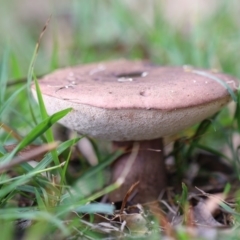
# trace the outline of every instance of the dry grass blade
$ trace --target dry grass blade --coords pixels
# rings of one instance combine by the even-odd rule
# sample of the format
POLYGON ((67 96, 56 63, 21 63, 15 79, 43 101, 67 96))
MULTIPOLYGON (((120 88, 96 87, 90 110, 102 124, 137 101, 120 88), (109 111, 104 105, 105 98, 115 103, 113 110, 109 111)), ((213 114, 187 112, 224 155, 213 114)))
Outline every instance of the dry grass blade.
POLYGON ((38 53, 40 45, 41 40, 50 22, 51 18, 51 15, 47 20, 41 32, 35 47, 33 56, 31 60, 29 69, 27 77, 27 82, 29 86, 30 86, 33 75, 33 71, 36 59, 36 57, 38 53))
POLYGON ((172 239, 175 239, 175 235, 174 230, 172 226, 169 222, 164 213, 159 206, 159 203, 157 202, 151 202, 146 204, 146 205, 150 210, 150 211, 157 220, 160 226, 164 231, 166 235, 167 236, 172 239))
POLYGON ((4 123, 0 123, 0 128, 4 129, 7 133, 8 133, 14 138, 19 141, 23 140, 22 139, 22 137, 15 131, 5 124, 4 123))
POLYGON ((214 207, 216 203, 219 204, 222 202, 226 204, 229 204, 225 201, 226 195, 222 193, 220 194, 212 194, 206 193, 206 192, 202 190, 197 187, 194 187, 199 191, 203 194, 203 195, 209 197, 207 198, 215 200, 211 202, 215 203, 213 205, 214 207))
POLYGON ((126 165, 123 170, 121 175, 120 176, 115 182, 116 186, 119 187, 123 184, 127 175, 128 175, 135 160, 139 150, 139 145, 138 143, 134 143, 134 144, 133 148, 126 165))
POLYGON ((122 202, 121 208, 120 210, 120 214, 122 214, 128 200, 130 196, 139 184, 139 181, 137 181, 137 182, 133 184, 127 192, 122 202))
POLYGON ((38 52, 41 40, 50 22, 52 16, 50 14, 50 16, 47 20, 40 34, 38 41, 37 40, 36 52, 38 52))
MULTIPOLYGON (((35 147, 29 150, 22 151, 17 155, 19 156, 14 157, 11 162, 4 164, 0 165, 0 174, 9 170, 13 167, 21 163, 29 161, 39 157, 39 156, 41 157, 46 153, 54 149, 58 146, 58 143, 56 142, 48 144, 46 144, 42 145, 38 147, 35 146, 35 147)), ((7 148, 6 146, 5 148, 7 148)), ((9 147, 8 149, 10 149, 9 147)), ((12 148, 12 145, 11 146, 12 148)))
MULTIPOLYGON (((31 144, 27 146, 16 154, 19 156, 25 158, 25 154, 31 150, 35 150, 41 146, 39 145, 37 145, 31 144)), ((9 153, 10 153, 16 148, 17 144, 10 144, 12 145, 8 145, 4 146, 4 149, 9 153)), ((41 161, 43 157, 44 154, 40 154, 33 157, 35 158, 30 160, 38 161, 41 161)))

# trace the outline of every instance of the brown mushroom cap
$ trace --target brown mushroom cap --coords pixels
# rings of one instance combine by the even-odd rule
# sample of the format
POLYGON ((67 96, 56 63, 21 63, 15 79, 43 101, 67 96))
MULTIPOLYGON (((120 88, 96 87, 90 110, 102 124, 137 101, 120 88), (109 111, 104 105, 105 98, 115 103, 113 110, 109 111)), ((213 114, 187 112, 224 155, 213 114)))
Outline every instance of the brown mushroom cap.
MULTIPOLYGON (((237 81, 236 79, 227 75, 204 70, 188 69, 181 67, 163 67, 152 65, 145 62, 120 60, 116 61, 97 64, 91 64, 58 70, 48 75, 39 81, 40 86, 48 113, 51 114, 71 106, 74 110, 60 121, 64 125, 81 133, 100 138, 117 141, 136 140, 144 140, 157 138, 175 133, 204 119, 212 115, 221 109, 231 98, 226 88, 212 78, 216 77, 227 84, 233 91, 237 81)), ((32 89, 34 95, 36 95, 34 85, 32 89)))

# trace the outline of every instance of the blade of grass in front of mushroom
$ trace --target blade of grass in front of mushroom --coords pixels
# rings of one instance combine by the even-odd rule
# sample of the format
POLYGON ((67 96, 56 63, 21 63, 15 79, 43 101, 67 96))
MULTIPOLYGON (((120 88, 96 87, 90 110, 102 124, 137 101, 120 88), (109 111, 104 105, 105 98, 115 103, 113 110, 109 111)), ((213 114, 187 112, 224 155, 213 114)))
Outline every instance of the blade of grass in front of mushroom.
MULTIPOLYGON (((66 159, 62 172, 60 185, 62 185, 67 182, 66 179, 67 167, 68 169, 70 159, 71 157, 72 152, 72 148, 70 148, 69 152, 66 159)), ((74 139, 73 145, 82 138, 74 138, 73 141, 74 139)))
MULTIPOLYGON (((40 89, 39 85, 35 77, 34 79, 36 90, 39 106, 42 119, 46 119, 48 116, 44 103, 40 89)), ((50 128, 46 130, 45 135, 46 133, 46 138, 48 142, 52 142, 54 141, 54 137, 51 129, 50 128)), ((52 152, 54 161, 55 164, 58 165, 60 164, 60 162, 56 151, 53 150, 52 152)), ((65 178, 62 171, 60 169, 60 174, 62 179, 66 179, 65 178)), ((70 109, 69 109, 70 111, 72 110, 70 109)))
POLYGON ((187 168, 187 160, 191 157, 193 152, 198 146, 199 142, 202 138, 202 137, 207 131, 211 125, 214 118, 215 119, 216 118, 218 114, 215 114, 212 118, 211 120, 203 120, 199 125, 194 134, 191 138, 186 140, 184 139, 177 139, 174 143, 174 147, 172 151, 168 154, 174 156, 175 163, 176 165, 177 173, 179 180, 181 180, 183 176, 183 174, 187 168), (185 144, 185 142, 189 142, 189 144, 185 144))
POLYGON ((2 185, 2 187, 0 193, 0 199, 4 198, 10 193, 14 191, 16 191, 17 187, 23 185, 29 181, 33 176, 31 175, 22 175, 17 178, 13 179, 9 179, 5 181, 0 181, 2 185), (9 182, 11 183, 8 183, 9 182))
MULTIPOLYGON (((224 81, 220 79, 220 78, 208 73, 203 71, 196 70, 192 69, 194 70, 191 70, 191 72, 207 77, 217 82, 223 86, 228 92, 231 96, 234 101, 237 102, 237 97, 233 90, 228 86, 231 84, 228 84, 224 81)), ((235 87, 234 85, 233 87, 235 87)))
MULTIPOLYGON (((58 227, 59 230, 64 234, 69 234, 69 230, 68 229, 65 225, 64 222, 53 214, 45 211, 39 211, 35 209, 31 209, 25 208, 27 209, 22 209, 21 214, 21 218, 23 219, 36 220, 37 222, 35 223, 36 225, 38 221, 44 221, 43 222, 48 225, 51 224, 54 226, 58 227)), ((15 209, 7 208, 9 209, 0 209, 1 219, 8 220, 17 220, 19 217, 19 211, 15 209)), ((32 235, 32 238, 24 238, 27 239, 36 239, 36 236, 36 234, 34 238, 32 235)), ((45 232, 41 233, 40 232, 38 236, 39 237, 45 232)), ((44 239, 42 238, 37 238, 38 239, 44 239)))
POLYGON ((188 167, 188 162, 187 164, 188 158, 185 156, 187 155, 188 147, 186 143, 187 139, 186 141, 183 139, 178 139, 174 142, 173 149, 173 150, 171 154, 173 155, 175 164, 176 166, 176 171, 178 179, 181 182, 183 178, 185 172, 188 167))
POLYGON ((103 213, 101 214, 113 215, 114 207, 113 205, 104 203, 89 203, 79 204, 79 202, 73 202, 75 203, 69 202, 67 204, 63 204, 55 208, 56 212, 57 212, 56 217, 60 217, 65 215, 66 213, 70 213, 74 211, 74 212, 88 214, 103 213))
MULTIPOLYGON (((87 203, 83 204, 75 203, 67 203, 69 204, 59 206, 55 208, 56 212, 57 212, 56 217, 60 217, 59 218, 67 214, 72 213, 81 213, 85 215, 88 214, 100 214, 113 215, 114 213, 114 206, 110 204, 104 203, 87 203)), ((82 215, 79 215, 79 219, 80 218, 78 221, 82 219, 82 215)), ((94 215, 91 217, 93 217, 92 220, 94 220, 94 215)), ((111 221, 111 219, 108 220, 111 221)))
POLYGON ((14 239, 15 231, 15 225, 14 221, 12 221, 0 220, 1 222, 1 227, 2 225, 1 230, 2 228, 1 232, 1 235, 2 239, 14 239))
POLYGON ((196 147, 198 143, 201 139, 202 136, 206 133, 210 126, 211 126, 218 115, 218 113, 215 114, 215 115, 210 118, 212 119, 207 119, 202 121, 199 125, 195 133, 191 139, 192 140, 190 145, 186 153, 185 158, 187 159, 191 156, 193 151, 196 147))
MULTIPOLYGON (((0 183, 2 186, 0 193, 0 199, 4 198, 10 193, 14 191, 15 191, 23 186, 31 180, 36 182, 34 183, 37 184, 38 187, 41 187, 41 184, 39 184, 39 181, 35 181, 36 179, 33 177, 39 177, 39 174, 46 172, 51 171, 58 168, 62 167, 62 166, 64 163, 57 166, 41 169, 36 170, 34 169, 28 169, 27 167, 28 172, 26 174, 11 178, 1 180, 0 183)), ((46 182, 45 185, 46 187, 46 182)))
MULTIPOLYGON (((38 176, 40 174, 52 171, 64 166, 65 162, 64 162, 57 166, 49 167, 42 169, 35 170, 35 169, 29 167, 25 167, 25 168, 28 172, 23 176, 27 179, 25 180, 28 181, 35 176, 38 176)), ((0 183, 1 184, 11 183, 12 182, 17 181, 22 179, 22 177, 21 175, 19 176, 1 180, 0 183)), ((16 187, 15 185, 11 188, 9 184, 8 186, 10 189, 14 189, 16 187)), ((4 195, 4 194, 3 190, 0 194, 0 196, 4 195)), ((45 185, 46 185, 46 180, 45 183, 44 181, 45 185)), ((20 183, 18 187, 21 185, 20 183)), ((10 190, 5 190, 8 191, 10 190)), ((3 187, 2 189, 4 189, 3 187)), ((51 161, 52 163, 52 160, 51 161)))
MULTIPOLYGON (((53 161, 52 156, 49 152, 38 165, 34 168, 26 166, 25 170, 28 172, 24 175, 24 178, 26 178, 26 182, 31 179, 35 177, 39 178, 38 175, 58 168, 64 166, 65 162, 58 166, 51 167, 45 168, 53 161)), ((1 191, 0 198, 7 195, 12 191, 16 189, 23 191, 25 190, 29 193, 29 188, 28 190, 24 189, 24 185, 22 186, 20 185, 25 183, 23 182, 18 182, 22 180, 22 175, 13 178, 0 181, 0 184, 4 186, 2 187, 1 191), (3 185, 7 183, 9 184, 4 187, 5 186, 3 185), (15 186, 21 186, 19 187, 15 188, 17 187, 15 186), (10 183, 13 182, 12 184, 10 183)), ((79 138, 75 139, 72 139, 60 144, 57 148, 58 155, 59 154, 60 154, 67 149, 73 145, 79 138)), ((44 183, 41 181, 35 181, 35 185, 39 186, 40 187, 43 183, 45 187, 46 186, 48 185, 50 187, 52 183, 49 183, 45 181, 44 183)), ((34 188, 32 192, 33 194, 34 192, 34 188)), ((5 196, 4 199, 6 198, 5 196)))
POLYGON ((1 198, 0 204, 0 208, 3 209, 4 209, 5 206, 6 208, 8 201, 9 201, 15 197, 16 192, 14 190, 8 193, 8 194, 1 198))
MULTIPOLYGON (((71 139, 64 142, 59 145, 56 150, 58 155, 59 155, 65 151, 66 150, 73 146, 75 143, 75 142, 80 140, 80 138, 74 138, 76 139, 71 139)), ((53 159, 51 154, 47 154, 42 160, 42 161, 38 163, 38 165, 34 168, 36 172, 37 171, 41 169, 44 169, 46 167, 51 163, 53 159)))
POLYGON ((179 198, 178 203, 180 207, 180 209, 182 212, 186 212, 184 210, 188 204, 188 190, 187 186, 183 183, 182 184, 182 192, 180 197, 179 198))
POLYGON ((124 169, 121 175, 117 180, 117 181, 110 185, 96 192, 96 182, 95 177, 94 179, 95 184, 91 186, 90 180, 94 178, 92 177, 95 176, 96 178, 96 173, 101 173, 101 171, 109 165, 120 156, 122 155, 122 151, 118 151, 114 153, 104 161, 93 167, 86 173, 81 177, 78 180, 75 184, 74 190, 75 189, 74 193, 69 192, 63 195, 62 196, 61 202, 66 202, 73 201, 74 197, 74 195, 77 199, 81 199, 80 200, 79 204, 85 204, 90 201, 90 202, 104 195, 105 195, 119 187, 123 182, 129 171, 131 167, 131 166, 135 160, 139 147, 137 144, 135 144, 132 152, 130 156, 129 155, 129 160, 124 169), (78 185, 82 186, 86 185, 89 189, 88 193, 89 192, 94 192, 94 189, 96 193, 90 196, 86 196, 81 190, 78 185))
POLYGON ((56 122, 67 114, 72 110, 70 109, 66 109, 54 114, 43 121, 30 131, 30 133, 14 148, 12 152, 5 157, 2 163, 5 163, 11 160, 16 153, 21 150, 29 144, 33 142, 36 138, 40 136, 56 122))
POLYGON ((239 222, 240 222, 240 213, 238 212, 237 212, 230 207, 227 203, 223 202, 222 201, 219 205, 226 211, 236 217, 237 217, 239 222))
POLYGON ((128 175, 131 168, 137 156, 139 149, 139 145, 138 143, 134 143, 131 153, 129 156, 129 161, 128 159, 127 163, 118 179, 112 184, 104 189, 100 191, 88 198, 89 201, 95 200, 95 199, 108 193, 116 189, 121 186, 124 182, 127 175, 128 175))
POLYGON ((29 106, 33 121, 37 124, 37 120, 36 120, 35 116, 31 103, 32 103, 31 98, 32 100, 30 88, 31 87, 32 79, 34 75, 34 70, 35 64, 37 57, 40 45, 41 40, 46 30, 51 18, 51 16, 50 16, 47 21, 42 30, 40 34, 34 50, 32 58, 30 62, 30 63, 27 76, 27 90, 29 102, 29 106))
POLYGON ((195 147, 199 149, 203 150, 217 156, 226 160, 230 163, 233 160, 231 159, 227 156, 221 152, 212 148, 208 146, 202 145, 204 144, 196 143, 195 147))
POLYGON ((100 203, 91 203, 93 204, 82 205, 84 206, 79 206, 74 209, 73 210, 80 213, 97 213, 101 213, 111 215, 113 215, 114 207, 114 206, 110 204, 100 203))
MULTIPOLYGON (((57 168, 63 164, 57 166, 45 168, 53 161, 52 155, 49 153, 33 168, 32 166, 23 164, 22 166, 28 173, 29 174, 33 176, 38 174, 46 172, 57 168)), ((64 142, 59 145, 56 150, 57 150, 58 155, 59 155, 69 148, 75 144, 75 142, 79 140, 81 138, 76 138, 78 139, 71 139, 64 142)), ((19 177, 17 177, 5 180, 0 181, 0 184, 4 184, 5 183, 10 182, 13 180, 15 180, 21 177, 20 175, 19 177)))
POLYGON ((115 152, 106 157, 106 159, 102 161, 102 162, 95 166, 91 167, 91 169, 84 174, 79 178, 79 181, 92 177, 98 172, 99 172, 108 166, 120 156, 124 153, 120 150, 119 150, 115 152))
MULTIPOLYGON (((86 204, 89 200, 88 198, 86 201, 82 198, 86 198, 90 195, 88 193, 92 193, 99 189, 99 188, 103 188, 109 182, 106 182, 106 179, 104 175, 104 169, 112 163, 120 156, 122 155, 122 151, 119 150, 110 155, 104 160, 95 166, 88 169, 88 171, 82 174, 75 183, 73 188, 74 189, 74 194, 68 191, 64 194, 62 196, 61 202, 70 201, 74 199, 74 196, 84 202, 80 204, 86 204), (84 189, 86 188, 89 190, 86 192, 82 191, 82 189, 84 189)), ((98 195, 98 197, 103 196, 103 195, 108 193, 112 188, 116 188, 115 183, 115 185, 110 187, 109 186, 110 190, 102 189, 103 194, 102 195, 98 195)), ((95 200, 94 196, 91 200, 95 200)))
POLYGON ((99 163, 100 162, 103 160, 104 160, 105 156, 104 158, 103 154, 101 154, 99 147, 95 140, 91 138, 88 138, 88 139, 92 145, 94 153, 95 153, 99 163))
POLYGON ((47 212, 47 207, 44 202, 43 199, 42 199, 40 194, 37 188, 35 188, 34 191, 36 199, 37 205, 40 211, 47 212))
MULTIPOLYGON (((40 35, 35 49, 35 53, 31 62, 29 72, 28 79, 29 89, 30 87, 30 78, 32 78, 34 65, 38 51, 40 44, 41 39, 45 31, 46 30, 51 18, 49 18, 46 23, 40 35)), ((42 96, 37 80, 35 76, 34 77, 34 81, 36 89, 38 101, 40 107, 40 111, 42 119, 44 119, 48 116, 43 100, 42 96)), ((54 137, 51 129, 49 129, 45 132, 48 143, 49 142, 53 142, 54 141, 54 137)), ((54 162, 57 165, 61 164, 60 163, 57 153, 55 150, 52 151, 54 162)), ((65 181, 65 175, 64 175, 62 170, 60 168, 61 181, 65 181)), ((66 171, 65 172, 66 174, 66 171)))

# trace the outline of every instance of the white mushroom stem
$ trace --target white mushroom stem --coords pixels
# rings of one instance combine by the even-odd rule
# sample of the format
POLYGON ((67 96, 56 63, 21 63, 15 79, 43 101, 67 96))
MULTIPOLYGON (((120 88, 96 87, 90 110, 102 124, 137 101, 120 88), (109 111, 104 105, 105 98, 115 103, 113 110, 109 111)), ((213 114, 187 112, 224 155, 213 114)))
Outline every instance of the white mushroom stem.
MULTIPOLYGON (((139 151, 135 160, 124 182, 121 187, 109 194, 109 200, 113 202, 122 201, 127 192, 133 184, 138 181, 140 182, 137 189, 137 193, 132 200, 133 203, 142 203, 151 201, 156 200, 163 189, 167 186, 167 182, 165 166, 164 162, 163 145, 162 138, 152 140, 138 141, 139 145, 139 151)), ((129 160, 129 156, 133 147, 134 142, 130 141, 126 142, 114 142, 113 144, 114 148, 123 148, 128 152, 124 154, 115 161, 112 167, 112 182, 115 182, 121 175, 127 165, 127 161, 129 160)))

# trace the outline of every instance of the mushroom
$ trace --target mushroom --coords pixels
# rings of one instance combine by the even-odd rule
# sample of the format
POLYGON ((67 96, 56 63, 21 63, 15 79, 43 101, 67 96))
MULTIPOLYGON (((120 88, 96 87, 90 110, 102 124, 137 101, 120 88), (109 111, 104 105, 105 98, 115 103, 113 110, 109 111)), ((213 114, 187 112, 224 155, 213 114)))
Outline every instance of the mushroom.
MULTIPOLYGON (((157 199, 158 195, 167 185, 167 179, 164 161, 163 136, 174 134, 209 117, 218 111, 232 99, 229 93, 234 92, 237 80, 230 76, 205 70, 181 67, 164 67, 151 64, 147 62, 120 60, 117 61, 89 64, 58 70, 44 77, 39 82, 43 97, 48 113, 52 114, 65 108, 72 107, 73 111, 59 121, 65 126, 76 131, 81 134, 112 141, 115 148, 122 148, 129 150, 123 156, 116 160, 112 167, 112 182, 118 178, 126 165, 134 142, 138 141, 140 149, 132 166, 122 186, 110 194, 110 201, 118 201, 122 200, 127 191, 135 182, 139 181, 138 192, 132 201, 141 203, 157 199)), ((37 98, 34 84, 32 89, 33 95, 37 98)))

